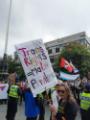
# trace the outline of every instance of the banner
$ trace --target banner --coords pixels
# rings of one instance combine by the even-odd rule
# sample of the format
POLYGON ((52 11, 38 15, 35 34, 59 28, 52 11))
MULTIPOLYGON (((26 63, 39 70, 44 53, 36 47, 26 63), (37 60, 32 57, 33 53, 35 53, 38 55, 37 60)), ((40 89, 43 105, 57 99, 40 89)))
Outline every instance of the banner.
POLYGON ((49 58, 48 54, 44 45, 42 41, 43 40, 35 40, 30 42, 29 42, 17 45, 16 44, 16 49, 18 54, 24 70, 28 81, 28 85, 29 84, 33 94, 35 95, 42 92, 46 89, 53 87, 57 83, 57 79, 52 68, 49 58))
POLYGON ((7 99, 8 95, 7 96, 8 84, 1 84, 0 82, 0 99, 7 99))

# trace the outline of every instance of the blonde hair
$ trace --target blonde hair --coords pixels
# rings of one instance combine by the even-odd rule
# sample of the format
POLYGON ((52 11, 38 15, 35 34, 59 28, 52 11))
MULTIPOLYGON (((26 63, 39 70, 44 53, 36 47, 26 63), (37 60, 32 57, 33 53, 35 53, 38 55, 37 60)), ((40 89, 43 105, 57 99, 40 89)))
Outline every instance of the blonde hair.
POLYGON ((67 94, 67 100, 71 102, 76 102, 76 101, 70 89, 70 88, 67 83, 62 83, 57 86, 61 87, 65 87, 64 88, 67 94))

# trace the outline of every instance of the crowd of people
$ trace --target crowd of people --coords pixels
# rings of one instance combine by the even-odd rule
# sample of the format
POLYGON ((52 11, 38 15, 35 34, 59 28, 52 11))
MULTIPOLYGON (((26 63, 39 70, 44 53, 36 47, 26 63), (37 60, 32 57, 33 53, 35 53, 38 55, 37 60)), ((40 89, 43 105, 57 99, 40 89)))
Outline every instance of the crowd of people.
POLYGON ((15 118, 17 111, 18 101, 20 98, 21 95, 21 102, 22 100, 22 96, 25 103, 25 112, 26 120, 45 120, 45 105, 48 105, 49 109, 51 114, 50 113, 50 118, 47 120, 76 120, 77 113, 80 112, 81 116, 81 120, 90 120, 90 84, 87 80, 87 82, 81 82, 81 83, 78 87, 78 88, 69 84, 68 82, 63 82, 59 80, 55 87, 52 88, 40 94, 39 94, 35 97, 34 98, 31 90, 27 83, 27 81, 24 88, 22 90, 19 83, 17 81, 16 83, 16 78, 15 74, 11 74, 9 77, 9 87, 7 92, 8 92, 7 112, 6 116, 6 120, 15 120, 15 118), (76 97, 76 94, 78 94, 78 97, 76 97), (75 92, 78 91, 80 92, 75 92))

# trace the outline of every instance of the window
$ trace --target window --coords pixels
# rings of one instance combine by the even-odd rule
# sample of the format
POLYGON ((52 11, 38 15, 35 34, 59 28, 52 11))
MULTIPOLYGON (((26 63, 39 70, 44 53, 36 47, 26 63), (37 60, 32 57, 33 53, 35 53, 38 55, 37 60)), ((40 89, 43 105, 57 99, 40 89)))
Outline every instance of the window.
POLYGON ((49 49, 48 52, 50 55, 52 53, 52 49, 49 49))
POLYGON ((85 44, 85 39, 80 39, 79 41, 82 45, 85 44))
POLYGON ((57 53, 61 50, 59 48, 56 48, 56 53, 57 53))
POLYGON ((50 58, 51 63, 54 63, 54 58, 50 58))

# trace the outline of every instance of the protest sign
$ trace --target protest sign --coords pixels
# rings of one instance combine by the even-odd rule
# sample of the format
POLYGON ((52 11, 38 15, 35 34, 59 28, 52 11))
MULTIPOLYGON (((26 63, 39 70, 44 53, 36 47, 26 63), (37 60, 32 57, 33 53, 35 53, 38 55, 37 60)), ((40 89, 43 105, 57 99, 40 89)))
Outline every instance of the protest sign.
POLYGON ((7 99, 7 95, 8 97, 7 92, 8 88, 8 84, 4 84, 0 83, 0 99, 7 99))
POLYGON ((24 43, 17 45, 16 44, 16 49, 18 54, 24 70, 28 81, 28 85, 29 84, 33 94, 35 95, 42 92, 46 89, 53 87, 55 84, 56 86, 57 80, 51 65, 47 51, 44 45, 42 40, 35 40, 33 41, 24 43))

